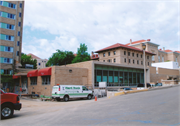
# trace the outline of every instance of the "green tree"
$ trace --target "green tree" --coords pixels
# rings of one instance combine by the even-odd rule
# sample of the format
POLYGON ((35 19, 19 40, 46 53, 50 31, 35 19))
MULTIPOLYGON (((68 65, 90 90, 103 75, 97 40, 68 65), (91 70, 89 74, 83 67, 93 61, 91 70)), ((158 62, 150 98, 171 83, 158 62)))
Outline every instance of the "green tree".
POLYGON ((54 53, 53 52, 52 58, 51 56, 46 64, 46 66, 59 65, 71 64, 73 59, 74 59, 75 56, 74 56, 73 52, 69 51, 60 51, 59 49, 55 51, 58 51, 54 53))
POLYGON ((76 63, 85 61, 89 61, 90 60, 90 56, 87 51, 87 45, 84 44, 80 44, 80 48, 78 48, 77 52, 77 56, 73 59, 72 63, 76 63))
POLYGON ((37 69, 37 60, 36 59, 32 59, 32 57, 25 54, 22 54, 21 56, 21 60, 22 68, 25 68, 25 64, 29 64, 33 65, 33 68, 36 69, 37 69))

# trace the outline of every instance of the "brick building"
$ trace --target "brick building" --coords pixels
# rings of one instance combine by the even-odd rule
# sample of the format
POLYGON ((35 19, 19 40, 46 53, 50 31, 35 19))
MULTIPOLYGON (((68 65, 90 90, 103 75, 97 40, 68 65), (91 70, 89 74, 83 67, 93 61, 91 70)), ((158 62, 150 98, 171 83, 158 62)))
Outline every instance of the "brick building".
POLYGON ((31 56, 32 59, 36 59, 37 61, 37 69, 41 69, 46 67, 46 63, 49 61, 46 59, 42 59, 31 53, 30 53, 26 55, 31 56))
POLYGON ((152 56, 152 61, 153 63, 162 62, 171 61, 178 62, 179 64, 180 67, 180 51, 176 51, 168 50, 170 49, 165 50, 165 46, 163 49, 158 49, 158 47, 159 45, 155 43, 151 42, 151 40, 150 39, 144 40, 140 40, 132 42, 131 38, 130 40, 130 43, 126 44, 126 45, 134 47, 141 49, 142 49, 142 44, 145 44, 146 46, 146 51, 156 54, 157 55, 152 56))

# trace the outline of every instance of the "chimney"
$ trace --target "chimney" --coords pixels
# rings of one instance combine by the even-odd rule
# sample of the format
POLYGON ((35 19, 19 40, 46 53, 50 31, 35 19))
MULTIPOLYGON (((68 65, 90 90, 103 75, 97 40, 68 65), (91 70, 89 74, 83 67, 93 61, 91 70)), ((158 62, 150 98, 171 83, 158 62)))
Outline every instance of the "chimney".
POLYGON ((94 53, 92 50, 91 55, 92 58, 94 54, 94 53))
POLYGON ((150 42, 151 39, 148 39, 146 40, 150 42))
POLYGON ((132 39, 130 39, 130 46, 132 43, 132 39))
POLYGON ((165 51, 165 47, 163 47, 163 51, 165 51))

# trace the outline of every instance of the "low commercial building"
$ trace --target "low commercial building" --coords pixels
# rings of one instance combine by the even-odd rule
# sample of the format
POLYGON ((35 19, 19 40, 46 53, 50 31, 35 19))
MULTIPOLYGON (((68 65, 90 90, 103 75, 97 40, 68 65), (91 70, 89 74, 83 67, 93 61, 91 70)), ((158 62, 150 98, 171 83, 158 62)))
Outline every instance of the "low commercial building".
POLYGON ((151 67, 152 58, 151 57, 155 55, 150 52, 146 51, 146 57, 145 70, 146 74, 144 74, 143 54, 143 50, 118 43, 113 45, 97 51, 98 55, 93 56, 91 61, 82 62, 78 63, 70 64, 63 66, 55 66, 34 70, 27 72, 28 88, 28 93, 30 93, 42 95, 46 95, 50 96, 53 86, 58 84, 63 85, 85 85, 87 88, 92 89, 98 88, 100 82, 107 82, 107 88, 135 87, 140 83, 144 83, 144 75, 146 75, 146 83, 152 83, 161 82, 161 78, 166 80, 169 79, 177 80, 179 77, 179 70, 175 70, 169 69, 159 68, 156 71, 156 67, 151 67))

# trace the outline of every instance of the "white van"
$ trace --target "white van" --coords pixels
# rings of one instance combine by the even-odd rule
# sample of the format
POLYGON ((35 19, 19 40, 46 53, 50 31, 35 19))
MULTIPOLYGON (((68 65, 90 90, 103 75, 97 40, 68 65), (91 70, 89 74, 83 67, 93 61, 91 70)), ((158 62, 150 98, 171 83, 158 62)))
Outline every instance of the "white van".
POLYGON ((58 86, 53 86, 52 91, 52 98, 54 98, 58 101, 60 101, 60 99, 64 99, 62 100, 67 101, 71 98, 86 98, 90 100, 92 98, 93 94, 93 92, 92 91, 87 89, 85 86, 79 85, 56 85, 58 86))

